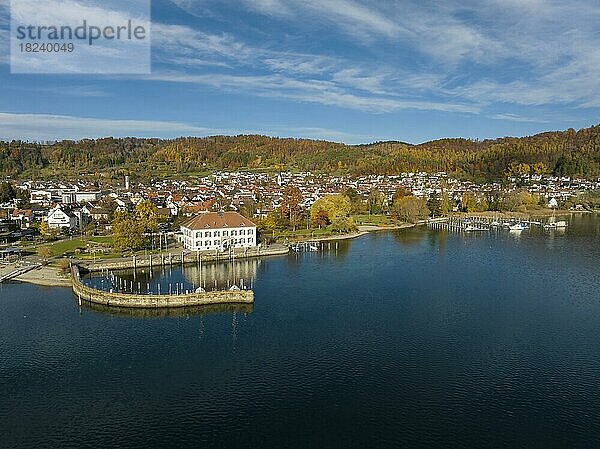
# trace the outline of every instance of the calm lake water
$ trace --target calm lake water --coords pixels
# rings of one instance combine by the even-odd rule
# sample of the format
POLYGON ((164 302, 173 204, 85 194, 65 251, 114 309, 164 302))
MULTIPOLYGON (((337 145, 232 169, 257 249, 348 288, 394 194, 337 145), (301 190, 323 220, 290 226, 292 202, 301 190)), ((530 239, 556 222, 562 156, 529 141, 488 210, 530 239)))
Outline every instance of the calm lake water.
MULTIPOLYGON (((0 447, 218 447, 222 448, 513 447, 598 447, 600 432, 600 218, 574 216, 566 233, 533 232, 472 235, 439 233, 425 228, 367 235, 320 253, 308 253, 218 266, 174 268, 166 280, 194 285, 207 281, 226 283, 229 275, 252 280, 256 299, 254 307, 196 310, 159 316, 80 308, 69 290, 13 284, 0 286, 0 447)), ((151 284, 167 274, 136 274, 151 284)))

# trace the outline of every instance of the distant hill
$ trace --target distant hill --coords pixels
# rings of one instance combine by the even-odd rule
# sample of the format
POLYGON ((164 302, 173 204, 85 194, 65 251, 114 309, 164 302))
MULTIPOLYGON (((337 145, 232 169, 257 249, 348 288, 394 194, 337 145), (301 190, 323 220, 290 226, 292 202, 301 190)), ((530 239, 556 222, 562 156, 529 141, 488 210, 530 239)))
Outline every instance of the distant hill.
POLYGON ((126 172, 141 176, 156 174, 203 172, 215 169, 298 170, 358 175, 363 174, 393 174, 408 171, 446 171, 456 176, 479 180, 502 179, 508 174, 537 173, 549 173, 587 177, 600 176, 600 125, 585 129, 543 133, 523 138, 506 137, 492 140, 442 139, 415 145, 395 141, 379 142, 362 145, 348 145, 319 140, 266 137, 259 135, 188 137, 169 140, 130 138, 85 139, 80 141, 61 141, 46 145, 18 141, 0 142, 0 173, 5 176, 24 177, 37 175, 51 177, 104 172, 107 177, 126 172))

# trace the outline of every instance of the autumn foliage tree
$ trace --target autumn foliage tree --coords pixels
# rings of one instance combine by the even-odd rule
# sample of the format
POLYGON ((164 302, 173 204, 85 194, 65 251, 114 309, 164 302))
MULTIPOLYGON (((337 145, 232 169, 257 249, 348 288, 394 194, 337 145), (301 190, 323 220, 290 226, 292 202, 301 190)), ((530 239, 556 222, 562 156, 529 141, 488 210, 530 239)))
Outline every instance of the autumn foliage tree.
POLYGON ((318 200, 312 205, 310 215, 311 221, 314 226, 322 227, 323 220, 330 223, 341 217, 348 217, 351 209, 351 201, 346 195, 336 194, 334 195, 328 195, 318 200))
POLYGON ((393 208, 394 216, 401 221, 409 223, 415 223, 428 217, 430 213, 425 199, 413 196, 408 196, 400 199, 394 203, 393 208))
POLYGON ((280 212, 281 216, 288 220, 290 225, 293 229, 295 231, 302 216, 302 211, 301 204, 303 197, 299 188, 294 186, 288 186, 284 191, 282 201, 280 208, 280 212))
POLYGON ((113 241, 113 247, 119 251, 136 250, 142 248, 148 243, 144 233, 145 229, 145 225, 133 214, 119 211, 115 213, 112 223, 113 241))

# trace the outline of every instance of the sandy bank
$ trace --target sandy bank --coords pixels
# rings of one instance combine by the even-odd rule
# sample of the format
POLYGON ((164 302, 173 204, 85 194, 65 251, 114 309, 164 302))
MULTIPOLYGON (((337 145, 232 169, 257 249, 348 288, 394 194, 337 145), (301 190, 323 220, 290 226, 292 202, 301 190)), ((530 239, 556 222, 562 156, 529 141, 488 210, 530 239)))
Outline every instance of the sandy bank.
POLYGON ((57 269, 47 266, 35 269, 13 279, 14 281, 31 283, 33 284, 45 286, 70 287, 72 284, 69 278, 67 278, 60 276, 57 269))

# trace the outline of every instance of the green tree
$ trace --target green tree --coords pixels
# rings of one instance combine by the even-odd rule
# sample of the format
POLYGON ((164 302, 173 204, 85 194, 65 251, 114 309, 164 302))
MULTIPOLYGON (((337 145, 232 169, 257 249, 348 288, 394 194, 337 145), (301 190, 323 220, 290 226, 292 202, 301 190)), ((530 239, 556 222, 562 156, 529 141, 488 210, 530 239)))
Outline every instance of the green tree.
POLYGON ((52 252, 50 247, 46 245, 38 248, 37 251, 38 256, 44 261, 42 262, 47 262, 50 257, 52 256, 52 252))
POLYGON ((382 211, 385 198, 383 194, 376 188, 372 188, 369 194, 367 201, 369 212, 369 214, 380 214, 382 211))
POLYGON ((477 199, 473 193, 469 192, 465 192, 462 197, 461 202, 461 207, 462 211, 467 212, 469 213, 474 212, 477 210, 477 199))
POLYGON ((351 208, 351 204, 350 200, 347 196, 339 194, 334 195, 329 195, 319 199, 311 206, 311 222, 316 223, 316 217, 326 217, 327 222, 332 222, 341 217, 346 217, 350 214, 351 208))
POLYGON ((65 276, 69 275, 70 273, 70 267, 71 267, 70 263, 68 259, 61 259, 59 262, 59 271, 60 275, 65 276))
POLYGON ((353 187, 349 187, 344 194, 351 200, 351 213, 356 214, 367 213, 368 206, 363 200, 363 199, 353 187))
POLYGON ((156 208, 151 201, 147 200, 143 200, 136 205, 134 213, 134 218, 137 219, 139 225, 143 230, 144 233, 151 233, 156 232, 158 227, 158 223, 156 211, 156 208))
POLYGON ((415 223, 428 217, 430 213, 425 199, 413 196, 411 196, 402 198, 394 204, 394 214, 399 220, 410 223, 415 223))
POLYGON ((412 196, 412 194, 411 190, 406 187, 402 185, 401 185, 396 188, 396 189, 393 195, 392 200, 393 203, 397 203, 399 201, 403 198, 408 196, 412 196))
POLYGON ((440 214, 443 216, 447 216, 449 213, 453 208, 450 197, 447 191, 443 190, 440 201, 440 214))
POLYGON ((430 211, 432 217, 440 216, 441 214, 441 203, 440 198, 437 192, 435 190, 430 196, 427 202, 427 205, 430 211))
POLYGON ((356 227, 351 217, 337 217, 331 224, 331 229, 336 232, 345 233, 356 230, 356 227))
POLYGON ((8 182, 4 182, 0 184, 0 203, 6 203, 11 201, 16 198, 16 193, 12 185, 8 182))
POLYGON ((132 215, 126 212, 116 212, 112 222, 113 242, 113 247, 119 251, 133 251, 144 247, 147 243, 147 239, 144 234, 145 226, 139 219, 137 215, 132 215))

